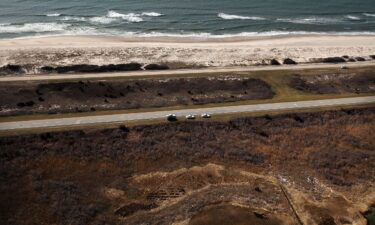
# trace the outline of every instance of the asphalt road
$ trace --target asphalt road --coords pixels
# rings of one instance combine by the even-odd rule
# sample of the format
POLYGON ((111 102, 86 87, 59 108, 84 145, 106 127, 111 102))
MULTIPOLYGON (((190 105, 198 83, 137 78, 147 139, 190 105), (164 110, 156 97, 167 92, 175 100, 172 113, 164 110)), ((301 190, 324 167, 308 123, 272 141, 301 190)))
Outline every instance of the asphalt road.
POLYGON ((96 73, 74 74, 57 74, 41 75, 9 76, 0 77, 0 82, 30 81, 57 80, 68 80, 91 79, 100 79, 113 78, 149 76, 174 75, 192 74, 211 73, 215 73, 219 72, 223 73, 228 72, 240 72, 263 71, 288 70, 310 69, 314 69, 318 68, 320 69, 337 68, 344 66, 351 68, 361 67, 366 66, 375 66, 375 61, 370 61, 368 62, 342 63, 340 64, 300 64, 296 65, 264 66, 233 67, 216 68, 188 69, 172 70, 150 71, 135 71, 112 73, 96 73))
POLYGON ((199 115, 203 113, 208 113, 214 116, 217 114, 240 113, 248 112, 271 111, 308 108, 321 107, 328 106, 349 105, 364 104, 375 103, 375 96, 370 96, 366 97, 362 97, 346 98, 321 100, 302 101, 294 102, 272 103, 268 104, 246 105, 232 106, 205 108, 164 111, 120 114, 93 116, 66 118, 38 120, 25 121, 9 122, 0 123, 0 131, 20 129, 60 127, 82 125, 109 123, 124 122, 129 121, 158 119, 165 118, 166 114, 172 113, 177 115, 179 117, 184 117, 189 114, 195 114, 199 115))

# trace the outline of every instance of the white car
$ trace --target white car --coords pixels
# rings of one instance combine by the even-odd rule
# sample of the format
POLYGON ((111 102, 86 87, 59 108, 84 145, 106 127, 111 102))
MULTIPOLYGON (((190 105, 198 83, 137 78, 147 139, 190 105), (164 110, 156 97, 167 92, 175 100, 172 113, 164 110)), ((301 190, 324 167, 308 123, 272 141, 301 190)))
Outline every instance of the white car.
POLYGON ((195 115, 189 114, 190 115, 186 115, 186 119, 192 120, 196 118, 196 116, 195 115))
POLYGON ((207 113, 204 113, 200 116, 203 118, 211 118, 211 115, 207 113))

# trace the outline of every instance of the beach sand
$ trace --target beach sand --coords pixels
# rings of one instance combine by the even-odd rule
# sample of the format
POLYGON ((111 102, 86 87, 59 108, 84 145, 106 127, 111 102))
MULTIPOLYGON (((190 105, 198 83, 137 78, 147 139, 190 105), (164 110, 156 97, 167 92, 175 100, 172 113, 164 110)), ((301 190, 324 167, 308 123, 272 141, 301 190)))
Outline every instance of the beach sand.
POLYGON ((246 66, 267 63, 272 59, 282 60, 286 58, 291 58, 300 63, 310 62, 314 58, 320 58, 347 55, 353 57, 362 57, 370 59, 370 55, 375 55, 375 36, 332 36, 311 35, 306 36, 263 37, 243 38, 205 39, 179 38, 133 38, 90 36, 67 36, 32 38, 0 40, 0 65, 15 64, 40 66, 49 65, 55 66, 59 65, 82 64, 115 64, 133 62, 144 63, 166 63, 174 68, 217 67, 246 66))

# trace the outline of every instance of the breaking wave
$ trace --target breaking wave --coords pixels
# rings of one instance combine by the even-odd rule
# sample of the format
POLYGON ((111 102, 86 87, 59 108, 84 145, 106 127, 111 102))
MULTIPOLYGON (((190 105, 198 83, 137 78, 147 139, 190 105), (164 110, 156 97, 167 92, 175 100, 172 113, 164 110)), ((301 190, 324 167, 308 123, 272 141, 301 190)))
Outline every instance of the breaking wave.
POLYGON ((66 21, 86 21, 86 18, 84 17, 68 16, 65 16, 63 17, 59 20, 66 21))
POLYGON ((143 20, 142 16, 153 17, 158 17, 163 16, 163 14, 155 12, 144 12, 139 14, 137 13, 132 13, 124 14, 116 12, 117 11, 110 10, 107 15, 107 17, 112 18, 120 18, 129 22, 142 22, 143 20))
POLYGON ((48 17, 57 17, 61 15, 62 14, 56 13, 50 13, 45 15, 48 17))
POLYGON ((361 18, 356 16, 348 15, 344 17, 351 20, 361 20, 361 18))
POLYGON ((35 33, 42 32, 50 32, 63 31, 67 29, 70 25, 69 24, 49 23, 26 23, 28 24, 18 25, 4 24, 0 24, 0 33, 27 33, 31 32, 35 33))
POLYGON ((117 21, 117 19, 116 18, 112 18, 106 17, 102 16, 104 17, 93 17, 88 20, 93 23, 105 24, 109 24, 115 21, 117 21))
POLYGON ((246 16, 232 15, 223 13, 219 13, 217 16, 223 19, 228 20, 265 20, 265 18, 261 17, 250 17, 246 16))
POLYGON ((86 22, 90 22, 96 24, 107 24, 118 21, 119 20, 124 20, 128 22, 142 22, 144 16, 149 17, 159 17, 165 15, 157 12, 144 12, 139 14, 137 13, 130 13, 124 14, 116 12, 116 11, 111 10, 104 16, 85 17, 79 16, 61 16, 61 14, 47 14, 47 16, 54 17, 61 17, 57 20, 64 21, 69 21, 86 22))
POLYGON ((370 17, 375 17, 375 14, 367 13, 363 13, 363 15, 370 17))
POLYGON ((163 16, 163 14, 155 12, 144 12, 140 15, 145 16, 154 17, 158 17, 163 16))
POLYGON ((123 14, 119 13, 115 11, 112 10, 108 12, 107 17, 112 18, 120 18, 129 22, 142 22, 143 20, 140 16, 140 14, 133 13, 123 14))
POLYGON ((343 21, 337 18, 333 18, 315 17, 309 17, 307 18, 281 18, 277 19, 277 21, 284 22, 299 24, 312 24, 316 25, 333 24, 343 21))

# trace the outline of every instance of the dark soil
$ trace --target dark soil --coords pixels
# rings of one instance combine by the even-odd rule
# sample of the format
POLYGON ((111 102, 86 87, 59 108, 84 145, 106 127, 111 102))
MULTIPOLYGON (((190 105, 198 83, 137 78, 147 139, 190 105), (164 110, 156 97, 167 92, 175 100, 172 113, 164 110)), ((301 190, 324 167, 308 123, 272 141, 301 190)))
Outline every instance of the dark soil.
POLYGON ((255 212, 250 209, 240 207, 236 206, 226 205, 221 205, 219 206, 211 207, 204 210, 190 220, 189 225, 205 225, 209 224, 232 225, 277 225, 284 224, 276 219, 267 217, 259 213, 255 212))
POLYGON ((270 62, 270 65, 281 65, 281 63, 277 60, 276 59, 272 59, 270 62))
POLYGON ((375 72, 365 72, 367 73, 355 74, 333 74, 317 75, 307 76, 295 75, 291 81, 290 86, 296 89, 306 92, 317 94, 327 94, 350 93, 375 93, 375 72))
POLYGON ((124 217, 126 217, 135 213, 138 211, 145 210, 150 210, 154 208, 159 207, 155 204, 146 204, 132 203, 128 205, 123 206, 115 212, 115 214, 124 217))
POLYGON ((100 81, 87 81, 55 83, 4 83, 0 84, 0 115, 17 115, 39 113, 50 113, 83 112, 99 110, 132 109, 161 107, 183 105, 197 105, 211 103, 217 103, 259 99, 271 99, 275 94, 267 83, 259 79, 228 77, 216 77, 214 78, 181 78, 160 80, 156 79, 132 80, 100 81))
POLYGON ((368 225, 375 225, 375 205, 371 207, 370 208, 365 214, 366 220, 367 218, 368 225))
POLYGON ((15 75, 20 74, 24 74, 25 72, 24 68, 22 66, 18 65, 15 65, 10 64, 0 67, 0 75, 17 74, 15 75))
POLYGON ((345 63, 346 61, 344 57, 329 57, 325 58, 314 58, 310 60, 311 62, 316 63, 345 63))
POLYGON ((76 64, 72 65, 52 66, 47 65, 43 66, 31 65, 30 64, 24 65, 10 64, 0 67, 0 76, 13 75, 36 74, 46 74, 57 73, 61 74, 72 73, 94 73, 117 72, 135 71, 144 70, 169 70, 170 66, 163 64, 150 64, 143 66, 143 64, 137 63, 123 63, 121 64, 95 65, 91 64, 76 64))
POLYGON ((162 64, 151 64, 147 65, 143 68, 146 70, 167 70, 170 68, 166 65, 162 64))
POLYGON ((355 57, 355 60, 358 61, 363 61, 361 62, 366 61, 366 59, 362 57, 355 57))
POLYGON ((299 64, 297 62, 292 59, 288 58, 286 59, 284 59, 283 64, 292 65, 299 64))
MULTIPOLYGON (((354 62, 361 62, 366 61, 366 58, 358 56, 351 56, 345 55, 341 57, 336 57, 318 58, 314 58, 310 59, 310 62, 315 63, 337 63, 354 62)), ((369 55, 370 59, 368 60, 375 59, 375 55, 373 58, 372 56, 374 55, 369 55)))
MULTIPOLYGON (((242 118, 226 122, 182 122, 114 129, 70 131, 7 137, 0 137, 0 224, 168 224, 194 217, 190 224, 201 224, 205 221, 217 222, 215 216, 222 208, 207 210, 207 206, 218 204, 229 204, 233 201, 240 201, 243 206, 266 208, 268 213, 263 215, 261 211, 230 208, 224 212, 223 222, 232 218, 241 225, 247 219, 278 224, 276 215, 291 215, 291 211, 279 187, 260 178, 250 178, 232 171, 236 168, 254 173, 285 177, 313 200, 321 198, 320 191, 316 191, 306 178, 317 179, 329 186, 334 191, 339 190, 354 202, 362 201, 363 196, 351 195, 353 188, 367 190, 374 184, 375 152, 374 132, 375 122, 375 108, 370 108, 242 118), (187 171, 178 169, 204 165, 208 163, 222 164, 227 168, 219 171, 212 169, 187 171), (147 175, 141 179, 138 174, 171 171, 170 175, 147 175), (177 202, 154 211, 154 209, 169 199, 177 202), (193 193, 188 191, 201 190, 193 193)), ((331 211, 315 208, 306 211, 313 218, 319 212, 325 218, 316 218, 315 224, 334 224, 335 218, 331 211)), ((336 207, 349 207, 339 202, 336 207)), ((345 214, 347 220, 351 219, 345 214)))
POLYGON ((142 64, 136 63, 131 63, 127 64, 118 64, 100 65, 102 66, 96 65, 83 64, 75 65, 63 66, 53 67, 49 66, 45 66, 41 68, 41 72, 50 73, 98 73, 111 72, 132 71, 142 70, 142 64))

